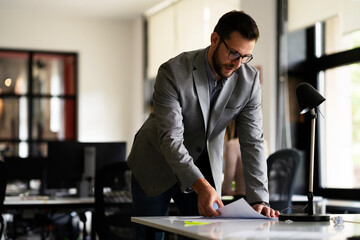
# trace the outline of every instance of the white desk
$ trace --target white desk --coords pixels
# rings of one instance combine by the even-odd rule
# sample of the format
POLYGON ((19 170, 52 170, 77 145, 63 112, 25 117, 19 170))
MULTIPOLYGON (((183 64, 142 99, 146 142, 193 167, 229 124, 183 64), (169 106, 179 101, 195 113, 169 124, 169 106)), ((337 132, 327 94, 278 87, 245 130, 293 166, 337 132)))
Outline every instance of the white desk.
POLYGON ((69 197, 65 197, 51 198, 44 196, 16 197, 18 196, 6 196, 4 202, 4 208, 16 209, 19 208, 29 208, 40 207, 42 208, 57 207, 61 206, 66 207, 80 207, 84 208, 89 207, 94 207, 95 200, 94 197, 83 198, 69 197))
MULTIPOLYGON (((188 237, 193 239, 210 240, 230 240, 234 239, 241 240, 250 239, 265 240, 282 239, 286 240, 297 239, 310 239, 323 240, 327 239, 334 240, 344 240, 352 236, 360 236, 360 214, 351 214, 347 215, 341 215, 345 221, 355 221, 358 223, 352 223, 346 222, 341 225, 335 225, 333 221, 312 223, 310 222, 296 222, 288 223, 276 220, 252 220, 230 219, 220 219, 210 223, 202 225, 192 224, 187 224, 184 222, 192 217, 132 217, 131 221, 149 227, 148 235, 150 240, 155 232, 160 230, 188 237)), ((205 222, 198 218, 198 222, 205 222)))

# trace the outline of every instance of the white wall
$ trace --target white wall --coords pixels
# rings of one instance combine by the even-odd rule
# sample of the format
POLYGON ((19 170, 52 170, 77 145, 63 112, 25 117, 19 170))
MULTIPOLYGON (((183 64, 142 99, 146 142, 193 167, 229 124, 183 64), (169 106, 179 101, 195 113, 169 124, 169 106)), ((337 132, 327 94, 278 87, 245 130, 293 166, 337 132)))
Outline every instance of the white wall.
POLYGON ((253 52, 254 58, 251 63, 254 66, 261 66, 261 77, 263 81, 262 90, 263 99, 262 101, 263 115, 264 121, 263 123, 264 135, 268 145, 269 154, 276 150, 276 113, 277 115, 276 100, 277 96, 276 91, 276 68, 277 44, 276 40, 277 36, 276 22, 277 16, 277 0, 241 0, 241 9, 253 17, 257 23, 260 33, 260 37, 253 52))
POLYGON ((131 22, 127 21, 68 17, 43 14, 32 15, 28 13, 18 13, 0 10, 0 48, 28 49, 33 50, 70 51, 77 52, 79 57, 78 62, 78 139, 82 141, 127 141, 129 150, 133 137, 143 120, 143 63, 142 24, 140 19, 131 22))

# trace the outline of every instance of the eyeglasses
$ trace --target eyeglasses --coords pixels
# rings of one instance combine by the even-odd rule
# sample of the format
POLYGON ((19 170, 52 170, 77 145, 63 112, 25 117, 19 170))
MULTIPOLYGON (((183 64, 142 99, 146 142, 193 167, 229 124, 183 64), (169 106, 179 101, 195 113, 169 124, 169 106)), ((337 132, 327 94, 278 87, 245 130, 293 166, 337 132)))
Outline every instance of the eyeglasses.
POLYGON ((239 52, 235 51, 233 51, 230 49, 229 48, 222 37, 218 34, 219 35, 221 40, 224 44, 228 51, 228 59, 232 61, 235 61, 239 59, 240 59, 241 64, 250 62, 253 58, 252 54, 241 55, 239 52))

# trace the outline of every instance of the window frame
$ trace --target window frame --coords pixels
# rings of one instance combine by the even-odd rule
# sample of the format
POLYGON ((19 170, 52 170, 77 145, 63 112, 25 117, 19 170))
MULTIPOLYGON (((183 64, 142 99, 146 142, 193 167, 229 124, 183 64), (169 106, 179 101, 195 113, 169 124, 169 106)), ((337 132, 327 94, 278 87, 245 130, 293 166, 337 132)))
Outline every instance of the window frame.
POLYGON ((27 67, 27 72, 28 78, 27 91, 25 94, 7 93, 0 93, 0 99, 6 99, 15 98, 19 99, 23 97, 27 98, 27 112, 28 136, 26 140, 22 140, 19 138, 0 138, 0 144, 5 143, 19 144, 23 142, 27 143, 29 148, 28 155, 29 158, 34 157, 47 157, 45 156, 40 156, 33 149, 34 144, 39 145, 45 143, 46 147, 49 142, 76 140, 77 139, 78 119, 77 112, 78 106, 78 53, 74 52, 56 51, 48 51, 36 50, 22 49, 0 48, 0 52, 21 53, 27 53, 29 57, 27 67), (34 136, 32 127, 34 116, 33 108, 34 100, 45 99, 51 99, 52 97, 56 97, 62 100, 69 100, 74 101, 74 127, 73 138, 67 138, 63 140, 58 140, 43 138, 35 139, 31 136, 34 136), (62 94, 58 95, 44 94, 33 93, 34 90, 32 86, 34 81, 33 76, 33 72, 34 54, 36 57, 36 54, 57 55, 72 56, 74 59, 74 63, 73 67, 74 71, 74 94, 62 94))

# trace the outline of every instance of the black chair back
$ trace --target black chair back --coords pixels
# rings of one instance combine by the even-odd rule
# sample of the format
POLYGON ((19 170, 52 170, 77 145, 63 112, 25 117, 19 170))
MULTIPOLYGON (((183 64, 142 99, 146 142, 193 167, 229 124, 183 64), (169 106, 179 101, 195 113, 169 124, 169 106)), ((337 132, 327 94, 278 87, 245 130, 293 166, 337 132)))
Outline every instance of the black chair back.
POLYGON ((131 222, 132 206, 131 192, 130 183, 131 173, 126 163, 127 162, 116 162, 105 166, 97 171, 95 179, 95 210, 94 212, 95 230, 100 240, 104 239, 108 240, 117 239, 115 240, 130 239, 134 239, 135 237, 133 226, 131 222))
POLYGON ((283 149, 274 153, 269 156, 267 161, 268 171, 269 189, 270 203, 271 207, 284 213, 292 213, 292 197, 294 192, 294 188, 296 176, 300 162, 301 156, 299 151, 295 149, 283 149))

